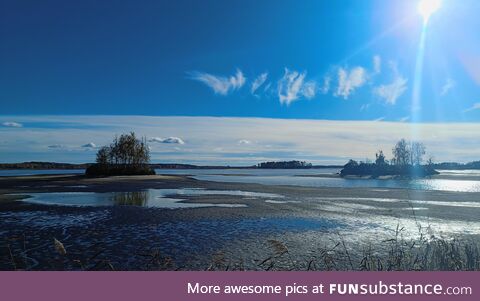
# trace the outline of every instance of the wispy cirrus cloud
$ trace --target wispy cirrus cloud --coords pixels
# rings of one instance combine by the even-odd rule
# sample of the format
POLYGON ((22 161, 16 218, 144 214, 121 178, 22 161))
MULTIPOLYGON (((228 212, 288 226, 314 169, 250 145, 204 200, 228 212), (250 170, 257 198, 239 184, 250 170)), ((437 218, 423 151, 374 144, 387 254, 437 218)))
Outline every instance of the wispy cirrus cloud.
POLYGON ((351 69, 341 68, 338 69, 338 86, 334 94, 334 96, 343 98, 348 99, 353 92, 357 89, 363 86, 367 81, 368 77, 368 73, 366 69, 362 67, 355 67, 351 69))
POLYGON ((310 80, 303 85, 302 89, 302 93, 305 98, 310 99, 314 98, 316 95, 317 89, 317 85, 316 81, 310 80))
POLYGON ((474 103, 471 107, 464 110, 464 113, 473 111, 478 110, 480 110, 480 103, 474 103))
POLYGON ((264 83, 265 83, 268 77, 268 73, 267 72, 260 74, 252 83, 251 88, 251 92, 254 96, 256 92, 264 83))
POLYGON ((374 94, 383 99, 386 104, 394 105, 399 97, 407 90, 407 80, 400 76, 395 78, 393 82, 389 84, 383 85, 377 86, 379 87, 374 88, 374 94))
POLYGON ((329 76, 325 76, 323 80, 323 84, 321 88, 322 95, 323 94, 327 94, 330 90, 331 81, 331 77, 329 76))
POLYGON ((447 95, 450 91, 451 90, 456 87, 456 81, 451 78, 447 78, 445 83, 442 87, 440 95, 443 96, 447 95))
POLYGON ((224 76, 214 75, 209 73, 201 72, 196 71, 188 72, 190 78, 194 80, 200 81, 209 87, 213 90, 215 94, 223 95, 227 95, 231 92, 239 89, 245 84, 246 80, 244 75, 241 70, 237 69, 236 74, 228 77, 224 76))
POLYGON ((181 138, 177 137, 159 138, 161 137, 154 137, 149 139, 148 138, 148 142, 158 143, 171 144, 180 144, 182 145, 186 143, 181 138))
POLYGON ((396 62, 390 62, 390 67, 394 75, 393 81, 391 83, 377 86, 373 90, 374 95, 375 95, 382 99, 386 104, 393 105, 395 104, 399 97, 401 97, 407 89, 408 80, 401 75, 398 70, 396 62))
POLYGON ((7 121, 2 123, 2 126, 6 127, 10 127, 19 128, 24 126, 20 123, 11 121, 7 121))
POLYGON ((288 105, 302 97, 309 99, 313 98, 316 94, 317 86, 316 82, 312 80, 305 83, 306 71, 301 73, 297 71, 292 71, 285 67, 285 72, 283 77, 278 81, 278 96, 281 104, 285 104, 288 105))

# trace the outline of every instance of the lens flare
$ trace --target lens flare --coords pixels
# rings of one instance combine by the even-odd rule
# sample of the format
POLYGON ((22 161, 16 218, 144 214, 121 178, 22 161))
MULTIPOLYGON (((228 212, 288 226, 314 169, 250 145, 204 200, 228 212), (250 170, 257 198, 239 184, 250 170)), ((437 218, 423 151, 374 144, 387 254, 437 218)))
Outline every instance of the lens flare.
POLYGON ((425 23, 427 23, 430 18, 435 12, 441 8, 442 2, 441 0, 421 0, 418 6, 418 10, 419 12, 423 17, 425 23))

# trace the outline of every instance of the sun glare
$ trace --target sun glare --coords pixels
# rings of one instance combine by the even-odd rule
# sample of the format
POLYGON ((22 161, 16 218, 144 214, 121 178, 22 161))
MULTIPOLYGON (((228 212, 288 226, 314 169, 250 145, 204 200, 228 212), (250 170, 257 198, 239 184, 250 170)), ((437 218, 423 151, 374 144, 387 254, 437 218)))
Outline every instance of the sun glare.
POLYGON ((439 10, 442 4, 442 0, 421 0, 418 6, 418 10, 419 12, 423 17, 425 23, 427 23, 432 14, 433 14, 438 10, 439 10))

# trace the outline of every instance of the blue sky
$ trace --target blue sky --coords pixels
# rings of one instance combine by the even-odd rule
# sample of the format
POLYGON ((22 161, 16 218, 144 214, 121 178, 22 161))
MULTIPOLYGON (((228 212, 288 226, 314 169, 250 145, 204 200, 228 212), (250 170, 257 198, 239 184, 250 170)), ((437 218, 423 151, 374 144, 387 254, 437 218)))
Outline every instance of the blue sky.
MULTIPOLYGON (((67 121, 71 115, 92 116, 100 115, 249 117, 288 120, 299 119, 410 123, 462 123, 475 124, 480 120, 480 37, 475 29, 480 28, 480 20, 476 14, 480 9, 480 2, 473 0, 443 0, 441 9, 432 16, 426 26, 417 9, 419 1, 348 0, 324 1, 117 1, 11 1, 5 0, 0 2, 0 135, 17 131, 23 138, 32 140, 29 130, 56 132, 71 128, 67 121), (418 72, 419 50, 422 31, 426 33, 421 76, 418 72), (414 83, 420 79, 418 103, 413 104, 414 83), (39 117, 40 122, 22 121, 24 116, 39 117), (58 116, 62 122, 51 122, 51 116, 58 116)), ((93 156, 80 153, 64 160, 91 160, 93 156)), ((29 159, 29 155, 19 156, 8 154, 6 161, 29 159)), ((30 157, 52 159, 50 150, 30 157)), ((82 118, 79 122, 84 133, 90 130, 82 118)), ((93 142, 82 138, 76 144, 93 142)), ((296 157, 293 149, 286 158, 296 157)), ((262 154, 261 158, 282 157, 262 154)), ((318 156, 331 157, 319 151, 318 156)), ((177 135, 161 132, 167 137, 177 135)))

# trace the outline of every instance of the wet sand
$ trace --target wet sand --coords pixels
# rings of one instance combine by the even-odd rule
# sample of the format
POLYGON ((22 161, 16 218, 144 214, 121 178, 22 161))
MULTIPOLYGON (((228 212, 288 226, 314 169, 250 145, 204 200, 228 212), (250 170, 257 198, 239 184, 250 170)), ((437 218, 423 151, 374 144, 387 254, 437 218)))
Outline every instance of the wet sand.
POLYGON ((323 250, 343 240, 353 254, 360 253, 362 248, 392 235, 398 224, 405 228, 405 236, 415 236, 419 225, 430 227, 435 234, 447 237, 460 236, 475 239, 480 232, 480 193, 469 193, 399 189, 351 188, 317 188, 200 181, 184 176, 142 176, 91 178, 75 175, 57 175, 53 176, 0 177, 0 269, 67 270, 109 269, 124 270, 150 270, 163 269, 202 270, 217 266, 232 269, 265 270, 264 260, 272 256, 281 245, 288 248, 290 259, 281 258, 278 266, 287 269, 306 269, 311 260, 323 250), (35 204, 20 200, 31 193, 66 192, 127 192, 151 189, 201 188, 207 190, 238 191, 277 194, 283 197, 278 199, 228 195, 182 195, 182 203, 241 204, 246 206, 237 208, 213 207, 172 209, 149 208, 137 206, 115 206, 79 207, 35 204), (67 250, 67 256, 60 255, 55 249, 53 237, 62 242, 67 250))

